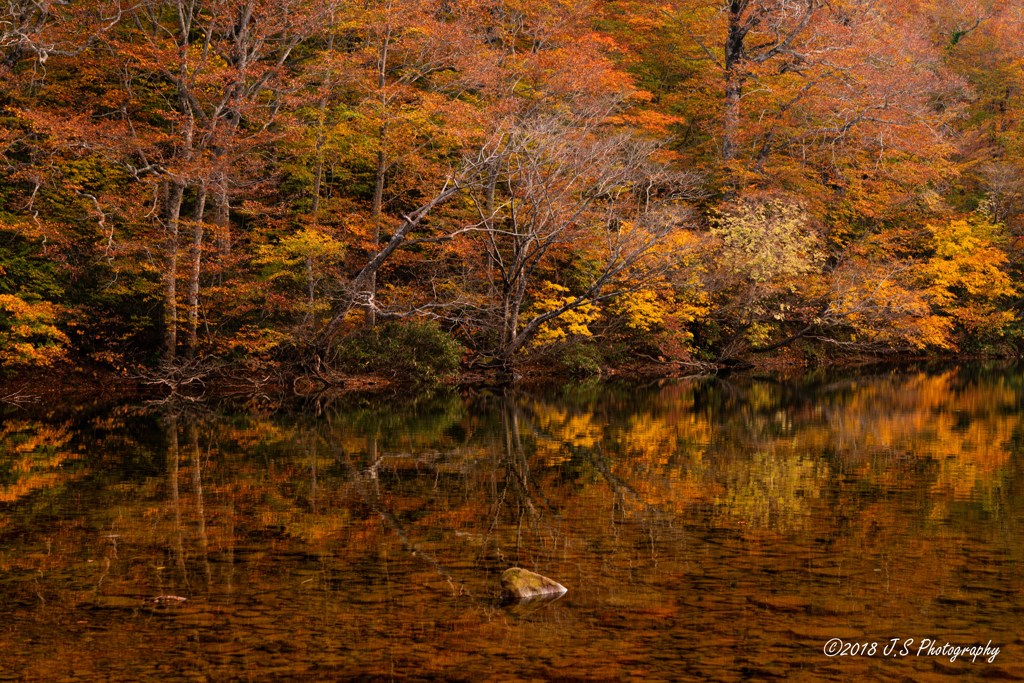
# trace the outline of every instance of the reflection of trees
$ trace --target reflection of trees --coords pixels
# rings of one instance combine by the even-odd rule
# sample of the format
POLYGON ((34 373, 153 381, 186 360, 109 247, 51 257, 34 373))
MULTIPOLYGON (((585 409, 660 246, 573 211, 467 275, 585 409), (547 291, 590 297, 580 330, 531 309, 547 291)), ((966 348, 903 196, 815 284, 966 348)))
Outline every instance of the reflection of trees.
POLYGON ((347 473, 349 482, 375 515, 379 517, 385 527, 395 534, 406 551, 432 567, 445 581, 453 593, 457 594, 466 590, 463 584, 457 585, 452 573, 440 560, 427 550, 412 537, 400 517, 391 510, 382 491, 379 471, 384 458, 379 449, 379 432, 373 431, 366 438, 367 466, 360 470, 355 467, 349 454, 342 451, 339 455, 347 473))
MULTIPOLYGON (((158 420, 166 446, 165 456, 167 472, 166 477, 170 518, 169 536, 171 541, 170 551, 177 574, 176 580, 170 576, 163 565, 155 567, 161 592, 188 592, 204 590, 202 586, 192 584, 193 569, 189 566, 190 560, 199 564, 206 592, 213 586, 213 573, 210 558, 210 540, 207 529, 207 512, 204 498, 202 446, 200 432, 200 417, 167 410, 158 420), (187 472, 183 474, 183 464, 187 472)), ((234 547, 229 533, 226 544, 228 549, 234 547)), ((209 442, 206 449, 212 448, 213 444, 209 442)))
MULTIPOLYGON (((445 538, 457 546, 470 536, 480 545, 479 556, 522 561, 535 551, 565 532, 560 516, 575 505, 605 507, 605 522, 639 521, 647 523, 709 506, 719 511, 721 523, 786 530, 818 524, 823 514, 870 515, 870 495, 881 486, 916 491, 933 513, 949 500, 996 491, 1010 454, 1006 447, 1020 425, 1015 411, 1006 409, 1016 401, 1016 389, 1002 385, 997 378, 973 380, 950 374, 923 374, 902 378, 852 378, 809 387, 785 383, 673 384, 652 391, 640 401, 635 397, 578 395, 568 402, 535 395, 481 396, 460 410, 444 410, 441 429, 427 429, 425 438, 395 437, 415 431, 392 422, 379 452, 372 456, 357 444, 346 451, 353 457, 370 459, 380 499, 396 505, 396 520, 418 520, 403 533, 442 524, 461 534, 445 538), (412 489, 432 476, 465 487, 465 497, 441 509, 415 499, 412 489), (515 529, 507 538, 495 538, 495 529, 515 529)), ((327 440, 344 444, 361 426, 345 417, 327 440)))
POLYGON ((63 484, 68 478, 70 464, 79 459, 80 455, 68 447, 73 435, 72 426, 68 421, 50 423, 33 420, 9 420, 0 425, 0 503, 12 503, 28 496, 35 491, 63 484))
POLYGON ((0 451, 6 467, 34 485, 3 484, 19 514, 4 519, 5 602, 24 624, 100 614, 161 614, 227 649, 250 650, 254 631, 336 652, 356 642, 387 649, 391 633, 453 643, 463 635, 401 621, 410 611, 447 609, 491 624, 498 571, 515 563, 562 578, 571 591, 656 620, 677 618, 680 607, 657 601, 669 585, 686 585, 723 609, 792 607, 775 593, 842 587, 855 602, 872 590, 930 606, 937 585, 949 600, 960 600, 977 573, 963 547, 984 554, 988 545, 1006 554, 989 568, 999 581, 1016 586, 1005 574, 1024 560, 1015 539, 1022 522, 1022 428, 1015 376, 946 373, 844 379, 809 385, 732 379, 729 384, 697 382, 559 393, 480 393, 467 399, 442 394, 413 404, 368 402, 309 416, 179 412, 96 414, 83 421, 9 420, 0 427, 0 451), (179 607, 144 602, 158 594, 190 597, 179 607), (779 559, 779 546, 803 560, 779 559))
MULTIPOLYGON (((804 386, 772 382, 676 383, 632 393, 618 388, 602 394, 576 392, 560 398, 540 394, 480 395, 467 401, 448 395, 412 405, 365 405, 327 412, 316 422, 256 416, 167 415, 161 420, 172 531, 172 563, 188 585, 181 558, 196 558, 208 584, 214 568, 209 559, 223 526, 208 527, 212 518, 233 521, 244 512, 231 506, 272 502, 286 532, 315 544, 343 534, 354 519, 363 525, 387 509, 407 535, 417 528, 443 524, 463 534, 446 541, 477 543, 479 557, 526 561, 530 548, 555 543, 562 528, 559 518, 572 500, 606 503, 611 521, 683 514, 693 506, 711 506, 747 525, 797 528, 836 500, 854 480, 864 490, 887 486, 918 490, 937 517, 955 501, 976 499, 994 511, 1021 432, 1018 380, 1004 373, 976 376, 946 372, 838 380, 804 386), (506 539, 495 534, 510 524, 516 533, 506 539), (339 517, 330 511, 358 503, 339 517)), ((81 460, 83 435, 69 423, 8 421, 0 431, 6 477, 0 486, 0 496, 11 502, 43 489, 67 485, 87 470, 81 460)), ((151 448, 122 434, 127 423, 106 419, 100 450, 151 448)))
POLYGON ((180 457, 179 448, 178 423, 177 416, 171 415, 166 420, 165 425, 167 445, 168 480, 171 502, 174 518, 173 526, 175 563, 178 568, 181 580, 184 586, 189 586, 188 573, 185 564, 184 536, 179 486, 180 457))
POLYGON ((805 387, 764 382, 741 394, 744 400, 714 418, 715 479, 728 491, 726 511, 747 510, 747 519, 773 519, 773 510, 792 510, 789 519, 795 519, 821 505, 812 500, 842 495, 846 486, 864 493, 875 488, 922 490, 932 515, 941 518, 950 501, 975 499, 990 507, 1006 471, 1013 435, 1020 429, 1019 390, 1004 372, 972 377, 950 371, 835 380, 826 385, 805 387))
POLYGON ((454 592, 466 592, 466 575, 447 567, 445 558, 471 545, 479 563, 487 567, 494 561, 515 563, 526 559, 526 547, 541 536, 558 533, 546 525, 551 505, 531 473, 534 429, 519 406, 507 396, 487 397, 469 410, 442 405, 435 424, 422 429, 429 419, 420 413, 403 420, 392 414, 383 414, 378 421, 363 412, 333 414, 319 430, 317 442, 335 455, 349 490, 373 513, 409 554, 432 568, 454 592), (513 530, 504 535, 496 533, 499 528, 513 530), (441 538, 437 538, 438 527, 444 528, 441 538))

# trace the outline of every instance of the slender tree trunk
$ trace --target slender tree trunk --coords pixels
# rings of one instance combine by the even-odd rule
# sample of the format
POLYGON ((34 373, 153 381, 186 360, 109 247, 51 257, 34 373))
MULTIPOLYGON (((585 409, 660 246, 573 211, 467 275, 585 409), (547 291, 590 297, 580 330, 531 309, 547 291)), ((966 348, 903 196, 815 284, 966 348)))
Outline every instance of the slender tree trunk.
MULTIPOLYGON (((315 143, 315 153, 316 163, 311 211, 314 222, 318 222, 325 161, 324 149, 326 145, 327 112, 330 92, 333 87, 333 73, 328 71, 322 89, 322 93, 319 103, 318 127, 315 143)), ((332 54, 334 49, 334 33, 329 36, 326 54, 332 54)))
POLYGON ((216 185, 216 210, 213 223, 217 226, 218 248, 226 259, 230 255, 232 248, 232 242, 230 230, 230 201, 228 191, 228 181, 227 174, 222 172, 216 185))
POLYGON ((187 351, 189 361, 194 358, 197 346, 197 338, 199 299, 203 235, 204 229, 203 224, 207 192, 205 183, 199 186, 193 217, 193 234, 191 248, 191 268, 189 280, 188 299, 188 344, 187 351))
MULTIPOLYGON (((377 152, 374 193, 372 203, 372 210, 371 215, 376 219, 382 215, 383 195, 387 167, 386 162, 385 148, 387 132, 387 126, 382 124, 378 133, 378 142, 379 148, 377 152)), ((379 235, 379 222, 376 233, 379 235)))
MULTIPOLYGON (((388 99, 386 90, 389 53, 391 35, 389 29, 383 37, 378 58, 378 86, 381 122, 379 128, 374 191, 371 215, 373 223, 373 249, 376 253, 380 246, 381 225, 383 198, 387 168, 386 146, 387 142, 387 115, 388 99)), ((376 302, 377 274, 375 270, 367 277, 365 294, 367 299, 365 321, 367 329, 372 329, 376 324, 376 302)))
POLYGON ((315 280, 312 256, 308 255, 305 258, 305 263, 307 282, 307 306, 306 323, 310 323, 313 319, 315 303, 315 280))
MULTIPOLYGON (((496 191, 498 180, 498 164, 496 162, 488 165, 487 172, 487 183, 485 197, 485 206, 486 226, 488 230, 493 230, 495 217, 496 205, 496 191)), ((495 259, 498 255, 488 252, 487 266, 486 271, 489 297, 494 297, 496 293, 494 272, 495 268, 495 259)))
POLYGON ((508 285, 506 285, 503 292, 502 313, 502 322, 500 344, 500 349, 502 360, 506 358, 508 354, 508 350, 515 335, 515 317, 513 313, 513 307, 511 291, 508 285))
MULTIPOLYGON (((329 102, 329 93, 332 86, 332 75, 329 71, 322 90, 322 95, 319 102, 318 128, 315 143, 315 152, 316 164, 314 174, 314 183, 311 210, 313 224, 318 226, 325 161, 327 110, 329 102)), ((308 255, 305 258, 305 265, 307 281, 307 311, 303 324, 314 324, 315 289, 314 264, 312 256, 308 255)), ((329 39, 327 53, 333 52, 334 38, 333 33, 329 39)))
MULTIPOLYGON (((379 133, 375 183, 371 215, 373 223, 373 248, 376 252, 380 246, 383 194, 387 167, 385 149, 387 129, 385 124, 381 124, 379 133)), ((377 279, 376 272, 372 272, 367 280, 367 302, 365 322, 368 329, 373 329, 376 324, 376 304, 375 300, 377 279)))
POLYGON ((725 106, 723 126, 722 159, 728 163, 737 157, 743 85, 742 63, 744 55, 744 41, 750 26, 741 19, 748 4, 746 0, 733 0, 729 7, 728 31, 724 51, 725 81, 725 106))
POLYGON ((519 321, 522 302, 525 296, 525 280, 520 278, 507 283, 503 290, 503 299, 502 312, 503 316, 500 352, 500 360, 506 370, 512 370, 514 356, 519 347, 519 321))
POLYGON ((165 210, 166 245, 166 258, 164 278, 165 289, 164 332, 164 361, 169 364, 175 360, 177 347, 177 278, 179 243, 180 212, 183 199, 184 183, 178 180, 172 180, 168 189, 165 210))
POLYGON ((318 216, 320 208, 321 195, 324 170, 324 161, 322 150, 324 142, 318 134, 316 146, 317 161, 315 170, 313 194, 311 209, 314 222, 318 222, 318 216))

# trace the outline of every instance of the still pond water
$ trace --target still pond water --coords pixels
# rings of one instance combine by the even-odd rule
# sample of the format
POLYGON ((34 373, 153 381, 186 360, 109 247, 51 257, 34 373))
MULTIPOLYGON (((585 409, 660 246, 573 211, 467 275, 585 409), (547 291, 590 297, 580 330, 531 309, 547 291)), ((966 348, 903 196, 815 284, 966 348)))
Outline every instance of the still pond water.
POLYGON ((0 680, 251 680, 652 681, 829 680, 934 681, 1024 677, 1024 371, 1004 368, 954 369, 814 377, 793 382, 741 379, 565 388, 554 391, 374 399, 268 414, 142 406, 4 409, 0 418, 0 680), (497 600, 500 573, 514 564, 551 576, 570 590, 557 601, 508 605, 497 600), (952 646, 990 645, 981 656, 929 653, 925 639, 952 646), (825 656, 826 643, 836 637, 852 653, 866 646, 875 656, 825 656))

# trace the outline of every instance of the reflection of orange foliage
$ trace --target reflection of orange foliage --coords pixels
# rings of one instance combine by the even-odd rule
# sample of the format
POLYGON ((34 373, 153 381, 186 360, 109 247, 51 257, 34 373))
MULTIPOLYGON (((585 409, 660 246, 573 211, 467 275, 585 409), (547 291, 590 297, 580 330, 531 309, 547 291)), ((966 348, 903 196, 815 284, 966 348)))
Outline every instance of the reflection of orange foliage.
POLYGON ((546 466, 553 466, 570 459, 572 448, 593 448, 602 439, 602 424, 596 422, 592 413, 579 411, 571 411, 551 403, 536 401, 530 404, 532 416, 541 434, 536 443, 536 451, 539 458, 546 466))
POLYGON ((247 422, 243 428, 230 430, 229 436, 240 446, 267 445, 286 441, 294 437, 295 432, 282 424, 262 419, 254 419, 247 422))
POLYGON ((371 547, 374 540, 380 535, 382 526, 380 520, 376 518, 370 518, 363 520, 353 521, 348 527, 344 538, 349 545, 357 547, 371 547))
POLYGON ((68 482, 74 476, 68 471, 60 471, 63 464, 80 458, 79 454, 69 451, 67 445, 73 436, 67 424, 47 424, 39 422, 13 421, 5 424, 0 433, 0 451, 16 481, 0 488, 0 502, 13 502, 37 490, 54 487, 68 482))
POLYGON ((691 412, 692 396, 686 384, 667 386, 663 399, 626 418, 608 421, 606 416, 581 409, 570 410, 552 403, 534 401, 530 403, 531 413, 542 434, 536 441, 536 458, 547 466, 554 466, 569 459, 575 450, 608 455, 613 477, 621 481, 621 509, 630 514, 639 514, 651 508, 680 511, 700 500, 707 500, 721 489, 708 480, 703 458, 714 429, 706 416, 691 412))
POLYGON ((925 471, 933 490, 959 499, 992 495, 1011 460, 1009 445, 1020 421, 1015 410, 1017 392, 1005 379, 976 383, 962 380, 958 372, 857 380, 833 394, 825 394, 805 409, 786 408, 773 384, 758 383, 744 389, 744 410, 730 412, 722 425, 691 409, 686 393, 675 386, 624 423, 607 425, 601 447, 620 456, 613 460, 614 473, 637 493, 638 507, 683 510, 687 501, 716 500, 723 515, 760 528, 799 528, 811 522, 821 504, 821 490, 834 476, 831 463, 837 459, 848 472, 886 486, 905 487, 907 479, 906 458, 932 458, 936 467, 925 471))
POLYGON ((708 500, 720 492, 720 487, 709 481, 704 457, 713 429, 706 416, 683 411, 676 414, 662 414, 646 413, 632 416, 623 429, 614 431, 612 438, 620 444, 622 457, 616 460, 615 472, 632 486, 639 495, 633 505, 627 500, 627 507, 652 506, 667 510, 682 511, 686 506, 701 500, 708 500))
MULTIPOLYGON (((1017 399, 1016 391, 1003 381, 986 382, 983 386, 967 382, 960 386, 957 373, 953 371, 934 375, 921 373, 911 378, 902 378, 897 386, 888 383, 874 382, 845 396, 832 417, 830 443, 839 444, 846 450, 869 454, 874 452, 903 453, 918 458, 933 458, 939 466, 934 490, 951 492, 955 498, 967 498, 977 491, 991 489, 1011 458, 1009 447, 1020 420, 1015 410, 1017 399)), ((903 474, 894 470, 874 475, 883 479, 903 474)), ((871 462, 862 462, 861 473, 869 474, 871 462)))
MULTIPOLYGON (((540 679, 574 669, 582 679, 622 678, 625 664, 662 649, 666 631, 726 648, 726 667, 750 640, 735 627, 821 644, 821 634, 877 632, 896 622, 923 629, 989 598, 1002 601, 1020 593, 1017 549, 1001 523, 956 515, 945 485, 961 486, 953 495, 976 495, 1006 473, 1017 392, 1007 380, 970 381, 955 373, 848 381, 806 399, 774 383, 700 389, 680 382, 646 394, 601 395, 569 405, 533 399, 482 410, 413 416, 399 407, 387 428, 349 413, 306 429, 233 420, 185 426, 155 460, 166 467, 115 483, 98 476, 86 515, 74 509, 54 526, 51 506, 24 505, 9 524, 11 549, 2 556, 17 623, 8 637, 17 668, 44 680, 73 674, 54 662, 75 661, 78 673, 102 678, 135 667, 155 651, 243 653, 262 672, 286 663, 295 677, 465 676, 487 670, 495 680, 513 680, 523 653, 556 652, 550 667, 527 672, 540 679), (570 585, 572 599, 518 613, 492 604, 500 568, 514 562, 532 566, 570 585), (62 629, 73 634, 95 630, 118 648, 106 660, 87 638, 60 638, 58 656, 37 656, 62 629), (182 605, 154 607, 145 596, 189 595, 182 605), (335 669, 307 671, 299 666, 329 658, 335 669), (246 440, 256 430, 269 437, 264 445, 246 440), (149 630, 126 635, 125 622, 149 630), (294 441, 275 440, 293 428, 294 441), (140 636, 155 643, 139 650, 140 636)), ((0 444, 19 472, 55 477, 71 442, 102 451, 87 433, 25 422, 0 432, 0 444)), ((1015 627, 1012 611, 984 609, 998 638, 1015 627)), ((697 678, 730 673, 698 656, 697 678)), ((209 658, 206 673, 216 677, 239 660, 209 658)), ((795 672, 807 659, 790 647, 795 672)))

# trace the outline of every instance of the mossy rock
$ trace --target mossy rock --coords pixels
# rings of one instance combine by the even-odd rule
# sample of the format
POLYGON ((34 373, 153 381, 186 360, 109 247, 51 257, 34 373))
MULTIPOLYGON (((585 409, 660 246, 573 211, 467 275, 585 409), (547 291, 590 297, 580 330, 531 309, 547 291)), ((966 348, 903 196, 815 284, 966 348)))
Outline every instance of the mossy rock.
POLYGON ((536 573, 517 567, 513 567, 506 570, 501 576, 502 598, 508 600, 518 600, 534 598, 544 596, 560 596, 568 591, 565 587, 553 580, 536 573))

